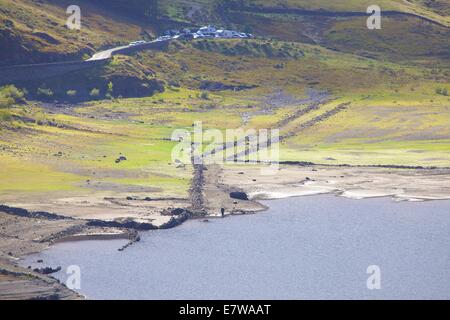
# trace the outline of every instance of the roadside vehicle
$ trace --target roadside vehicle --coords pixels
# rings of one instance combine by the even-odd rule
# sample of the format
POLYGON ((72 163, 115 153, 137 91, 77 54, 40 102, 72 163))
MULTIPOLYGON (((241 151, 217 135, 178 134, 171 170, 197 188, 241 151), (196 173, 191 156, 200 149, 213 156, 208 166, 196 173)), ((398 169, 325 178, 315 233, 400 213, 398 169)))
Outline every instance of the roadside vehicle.
POLYGON ((193 37, 195 39, 201 39, 206 38, 208 37, 203 34, 198 32, 194 34, 193 37))
POLYGON ((191 33, 182 33, 182 34, 175 36, 174 39, 185 40, 190 40, 194 39, 194 35, 191 33))
POLYGON ((200 33, 208 37, 214 37, 217 30, 217 28, 213 26, 204 26, 206 27, 201 27, 198 31, 198 33, 200 33))
POLYGON ((156 41, 166 41, 172 39, 172 37, 170 36, 161 36, 157 38, 156 41))
POLYGON ((129 46, 134 46, 144 44, 147 42, 143 40, 138 40, 140 41, 136 41, 129 43, 129 46))
POLYGON ((181 33, 177 30, 169 30, 165 32, 164 31, 164 36, 168 36, 172 37, 180 34, 181 33))

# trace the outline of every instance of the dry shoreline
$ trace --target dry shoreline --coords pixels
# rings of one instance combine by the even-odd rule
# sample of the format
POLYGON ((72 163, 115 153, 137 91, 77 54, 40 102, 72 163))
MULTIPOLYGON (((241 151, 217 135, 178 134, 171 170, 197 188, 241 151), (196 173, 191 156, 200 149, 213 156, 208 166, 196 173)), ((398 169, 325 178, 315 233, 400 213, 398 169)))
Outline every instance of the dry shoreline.
POLYGON ((379 197, 390 197, 397 201, 411 201, 446 200, 450 199, 450 169, 446 168, 440 169, 425 169, 374 167, 340 167, 313 165, 282 165, 275 175, 264 176, 259 174, 259 168, 246 166, 226 168, 221 177, 221 181, 228 185, 235 185, 248 193, 251 199, 260 200, 278 199, 289 197, 322 194, 333 194, 353 199, 361 199, 379 197))
POLYGON ((92 204, 95 208, 90 208, 84 201, 82 208, 88 208, 73 216, 71 212, 80 211, 79 201, 64 204, 66 210, 58 211, 62 207, 60 200, 38 205, 31 203, 25 205, 30 211, 21 209, 11 210, 0 210, 0 299, 84 299, 80 295, 68 289, 56 280, 46 275, 18 266, 17 262, 21 257, 44 250, 53 244, 68 241, 81 241, 91 239, 127 239, 131 242, 121 250, 139 239, 138 230, 146 230, 172 228, 189 219, 199 218, 204 219, 221 217, 223 207, 225 216, 256 213, 268 209, 258 200, 280 199, 290 197, 323 194, 332 194, 354 199, 381 197, 390 197, 397 201, 421 201, 450 199, 450 169, 428 169, 369 167, 340 167, 298 164, 283 164, 274 175, 261 175, 261 167, 252 165, 235 165, 223 167, 213 165, 202 168, 202 172, 198 174, 199 181, 193 181, 197 195, 191 195, 191 201, 180 199, 172 200, 145 201, 141 199, 115 199, 112 205, 118 213, 102 215, 102 211, 109 212, 108 203, 98 206, 98 202, 92 204), (229 196, 234 190, 248 194, 249 200, 234 199, 229 196), (50 212, 58 212, 58 215, 32 211, 33 208, 40 210, 48 208, 50 212), (137 208, 141 209, 139 213, 127 214, 137 208), (199 201, 193 211, 192 201, 199 201), (180 205, 177 209, 173 209, 173 205, 180 205), (150 205, 154 207, 146 212, 150 205))

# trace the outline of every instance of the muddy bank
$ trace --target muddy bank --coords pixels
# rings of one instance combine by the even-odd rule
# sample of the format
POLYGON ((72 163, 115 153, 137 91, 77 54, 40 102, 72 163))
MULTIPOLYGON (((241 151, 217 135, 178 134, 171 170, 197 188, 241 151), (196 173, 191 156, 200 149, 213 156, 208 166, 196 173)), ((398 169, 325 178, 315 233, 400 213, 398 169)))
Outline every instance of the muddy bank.
POLYGON ((166 229, 176 227, 194 215, 186 209, 168 209, 163 213, 168 216, 168 221, 158 226, 149 223, 135 221, 131 219, 113 220, 114 221, 76 219, 47 212, 35 212, 24 209, 1 205, 0 211, 0 300, 7 299, 21 300, 36 299, 54 300, 67 299, 82 299, 83 297, 70 290, 49 275, 37 269, 33 270, 18 266, 19 259, 27 255, 41 251, 56 243, 67 241, 77 241, 97 239, 107 240, 112 239, 125 239, 129 242, 118 251, 122 251, 140 240, 139 231, 144 230, 166 229))
POLYGON ((46 249, 57 238, 62 238, 67 235, 83 230, 83 223, 79 221, 69 220, 52 220, 41 218, 32 218, 6 213, 0 211, 0 299, 80 299, 82 297, 68 289, 49 276, 39 274, 38 272, 19 267, 17 263, 20 257, 46 249))

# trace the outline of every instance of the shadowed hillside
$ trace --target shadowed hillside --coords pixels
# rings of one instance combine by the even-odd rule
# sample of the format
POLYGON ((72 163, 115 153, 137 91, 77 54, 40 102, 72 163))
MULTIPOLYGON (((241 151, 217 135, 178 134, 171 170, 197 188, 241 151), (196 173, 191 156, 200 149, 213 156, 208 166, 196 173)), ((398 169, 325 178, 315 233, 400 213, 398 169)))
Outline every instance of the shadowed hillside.
MULTIPOLYGON (((78 1, 81 8, 82 20, 82 30, 69 30, 66 26, 67 15, 66 8, 73 3, 67 0, 49 1, 38 1, 24 0, 18 1, 2 0, 0 10, 0 45, 2 49, 0 53, 0 64, 5 65, 74 60, 81 60, 85 55, 89 56, 101 48, 125 43, 141 38, 151 38, 157 33, 154 21, 144 18, 136 19, 134 10, 124 12, 120 7, 113 7, 90 1, 78 1)), ((148 12, 140 10, 139 16, 148 12)))
POLYGON ((113 10, 123 13, 127 13, 137 17, 141 17, 149 21, 155 21, 158 16, 158 0, 93 0, 92 2, 100 5, 104 7, 109 7, 113 10))
POLYGON ((132 1, 114 0, 79 1, 82 11, 82 31, 68 30, 65 26, 67 16, 65 10, 72 3, 67 0, 54 1, 10 0, 2 0, 0 11, 0 45, 3 49, 0 53, 0 64, 5 65, 79 59, 100 49, 139 39, 150 39, 168 28, 173 28, 212 23, 253 33, 260 36, 306 43, 316 43, 326 47, 347 52, 394 60, 405 59, 421 59, 431 57, 448 58, 448 48, 449 28, 444 26, 449 20, 445 7, 450 7, 448 1, 403 1, 385 0, 380 3, 382 9, 402 13, 414 14, 416 16, 385 16, 382 30, 375 32, 367 32, 365 21, 365 11, 369 2, 353 1, 304 1, 300 0, 272 1, 249 0, 245 1, 201 0, 190 1, 182 0, 152 1, 136 0, 132 1), (357 13, 361 16, 345 16, 347 13, 357 13), (297 10, 309 10, 307 14, 297 10))

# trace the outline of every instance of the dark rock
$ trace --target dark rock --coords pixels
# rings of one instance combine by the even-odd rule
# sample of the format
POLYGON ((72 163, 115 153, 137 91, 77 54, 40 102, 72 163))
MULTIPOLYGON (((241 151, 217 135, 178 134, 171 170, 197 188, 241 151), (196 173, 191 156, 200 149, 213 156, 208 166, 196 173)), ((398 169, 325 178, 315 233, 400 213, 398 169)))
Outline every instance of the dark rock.
POLYGON ((62 216, 56 214, 45 212, 32 212, 25 209, 19 208, 10 207, 5 205, 0 205, 0 211, 1 211, 8 214, 20 217, 31 218, 38 218, 50 220, 74 220, 73 218, 62 216))
POLYGON ((150 223, 140 223, 135 221, 131 219, 123 219, 121 220, 110 221, 96 220, 89 220, 86 225, 88 226, 99 227, 124 228, 138 230, 154 230, 158 229, 157 227, 150 223))
POLYGON ((123 161, 125 161, 128 159, 124 156, 121 156, 115 160, 115 163, 119 163, 123 161))
POLYGON ((59 266, 55 269, 50 267, 40 268, 36 268, 32 270, 34 271, 43 274, 47 275, 50 274, 58 272, 62 270, 62 268, 63 267, 59 266))
POLYGON ((249 200, 247 194, 244 192, 231 192, 230 195, 231 198, 241 200, 247 200, 245 201, 249 200))
POLYGON ((184 222, 189 218, 189 215, 187 214, 183 214, 181 215, 176 217, 172 217, 168 222, 160 226, 160 229, 168 229, 173 228, 177 226, 182 224, 184 222))
POLYGON ((177 208, 171 211, 172 215, 178 216, 186 212, 186 210, 179 208, 177 208))

